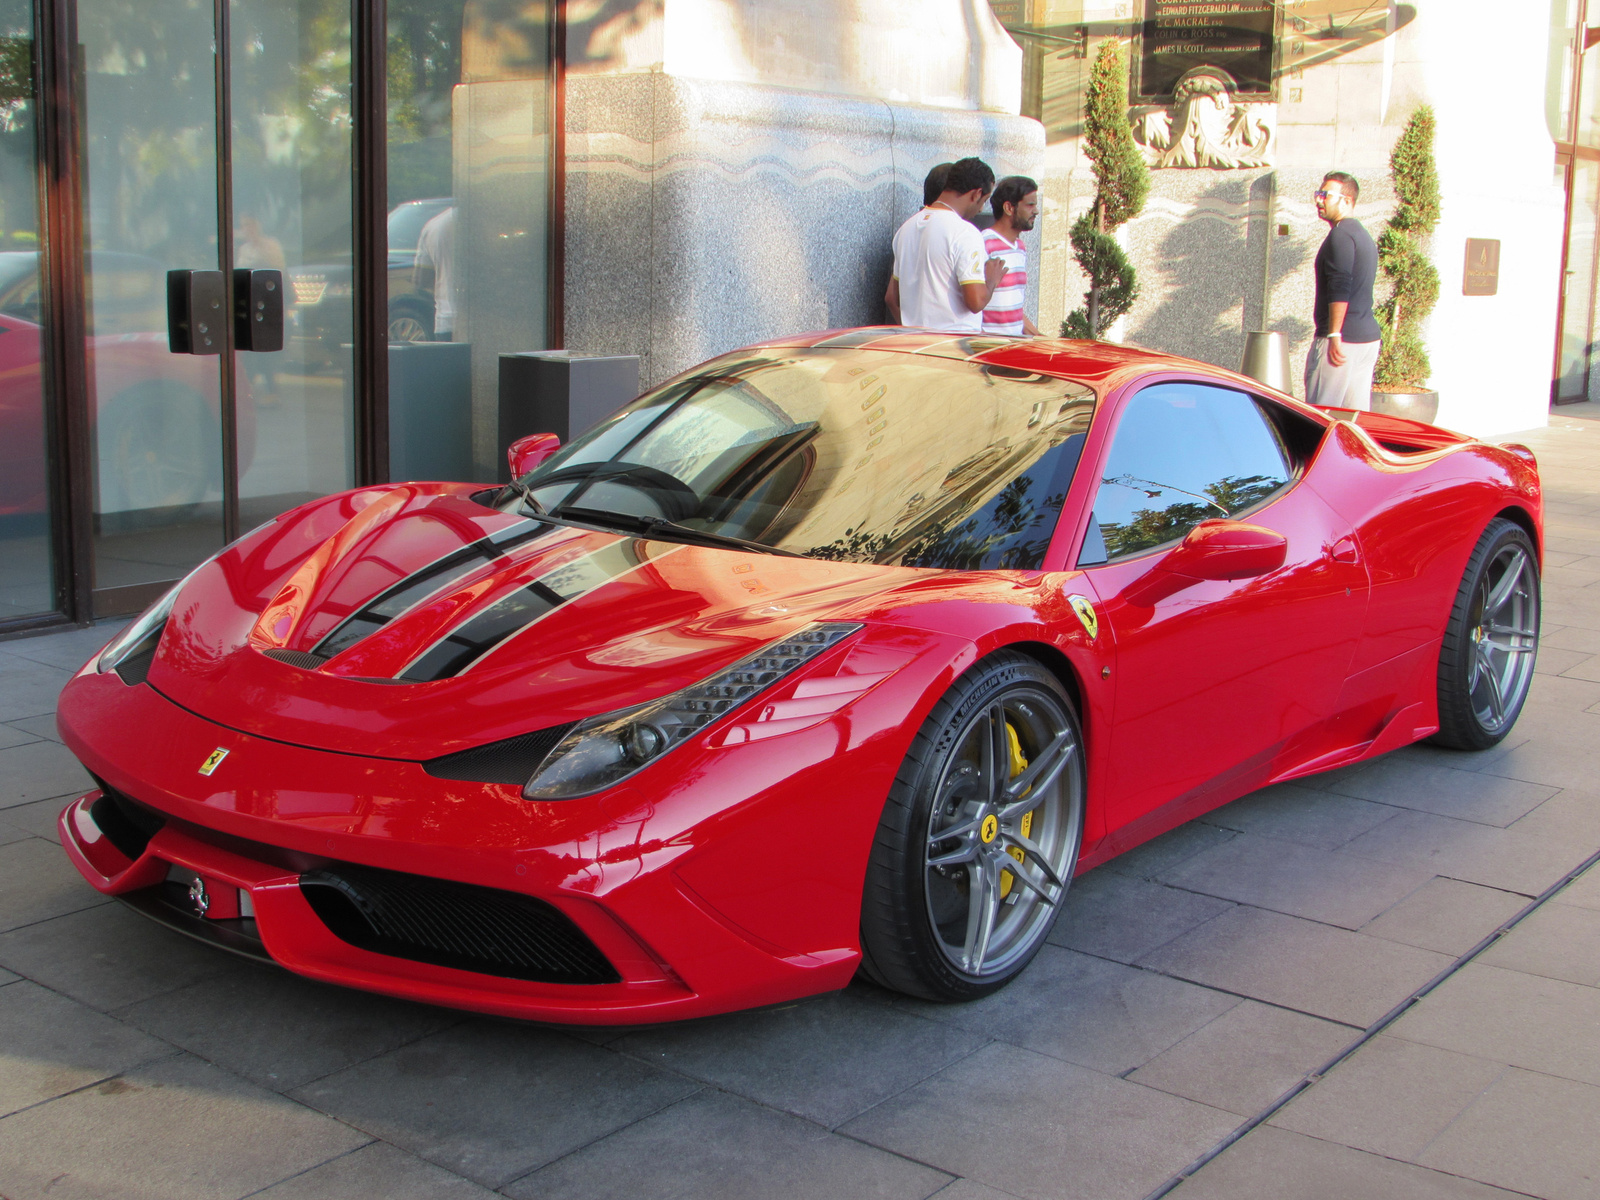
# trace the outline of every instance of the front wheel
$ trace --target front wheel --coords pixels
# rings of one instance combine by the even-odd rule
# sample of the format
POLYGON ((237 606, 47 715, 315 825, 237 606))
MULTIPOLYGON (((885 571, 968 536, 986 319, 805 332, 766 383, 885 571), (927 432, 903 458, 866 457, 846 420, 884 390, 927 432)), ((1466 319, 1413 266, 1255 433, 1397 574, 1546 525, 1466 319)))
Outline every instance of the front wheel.
POLYGON ((862 911, 862 972, 880 985, 930 1000, 963 1002, 995 992, 1020 974, 1043 944, 1060 910, 1077 859, 1084 821, 1085 772, 1082 739, 1072 701, 1053 674, 1021 652, 1000 650, 960 677, 923 723, 890 790, 870 858, 862 911))
POLYGON ((1489 524, 1470 557, 1450 615, 1442 643, 1438 674, 1439 731, 1432 741, 1460 750, 1485 750, 1502 740, 1517 720, 1532 684, 1540 624, 1540 588, 1537 554, 1529 535, 1516 523, 1498 517, 1489 524))

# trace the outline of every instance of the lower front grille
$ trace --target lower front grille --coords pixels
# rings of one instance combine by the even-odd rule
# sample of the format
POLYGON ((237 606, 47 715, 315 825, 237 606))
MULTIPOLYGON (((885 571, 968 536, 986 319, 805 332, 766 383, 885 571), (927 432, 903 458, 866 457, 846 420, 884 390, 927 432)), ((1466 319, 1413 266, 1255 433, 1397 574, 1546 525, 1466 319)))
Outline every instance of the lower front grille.
POLYGON ((130 860, 137 860, 144 852, 150 840, 165 824, 165 818, 127 797, 96 776, 94 780, 103 794, 90 805, 90 815, 105 836, 117 850, 130 860))
POLYGON ((359 866, 342 865, 304 874, 300 880, 302 894, 330 931, 346 943, 380 954, 489 975, 546 983, 603 984, 619 982, 621 976, 581 930, 554 906, 518 893, 359 866))

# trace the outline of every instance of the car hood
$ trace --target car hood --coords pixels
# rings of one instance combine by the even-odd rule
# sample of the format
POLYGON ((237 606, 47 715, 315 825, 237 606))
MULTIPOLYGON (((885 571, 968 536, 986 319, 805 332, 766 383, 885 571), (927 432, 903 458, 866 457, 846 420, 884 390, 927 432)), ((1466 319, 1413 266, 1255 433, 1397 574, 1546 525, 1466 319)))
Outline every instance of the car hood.
POLYGON ((726 550, 556 526, 500 513, 470 499, 479 488, 466 485, 412 484, 367 489, 307 505, 254 533, 202 568, 183 585, 148 675, 148 684, 186 708, 230 728, 295 744, 378 757, 420 760, 653 699, 689 685, 813 621, 858 619, 885 592, 941 573, 726 550))

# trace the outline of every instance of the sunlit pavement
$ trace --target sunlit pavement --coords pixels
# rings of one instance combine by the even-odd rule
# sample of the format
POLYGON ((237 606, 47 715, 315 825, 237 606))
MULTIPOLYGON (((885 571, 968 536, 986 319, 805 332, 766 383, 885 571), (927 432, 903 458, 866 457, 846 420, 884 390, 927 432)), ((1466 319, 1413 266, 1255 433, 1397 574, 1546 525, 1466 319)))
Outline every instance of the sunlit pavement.
POLYGON ((1600 869, 1567 880, 1600 846, 1600 405, 1560 409, 1551 428, 1520 436, 1538 450, 1548 490, 1545 629, 1535 690, 1519 725, 1498 749, 1471 756, 1416 746, 1367 765, 1256 793, 1078 879, 1051 944, 1012 988, 975 1006, 910 1003, 866 986, 786 1007, 666 1028, 561 1033, 330 989, 193 944, 102 898, 79 879, 53 838, 56 812, 89 781, 56 739, 52 714, 58 690, 113 626, 0 643, 0 1186, 3 1197, 265 1197, 334 1200, 351 1197, 723 1198, 987 1197, 1450 1200, 1527 1194, 1557 1200, 1600 1195, 1600 869))

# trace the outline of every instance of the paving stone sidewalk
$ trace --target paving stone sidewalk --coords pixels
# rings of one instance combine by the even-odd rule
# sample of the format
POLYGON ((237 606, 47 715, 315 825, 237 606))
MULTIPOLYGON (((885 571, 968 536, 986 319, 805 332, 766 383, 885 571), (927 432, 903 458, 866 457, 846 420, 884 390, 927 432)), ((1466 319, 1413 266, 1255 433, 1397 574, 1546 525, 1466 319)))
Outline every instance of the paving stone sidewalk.
POLYGON ((519 1200, 990 1198, 1305 1200, 1473 1200, 1526 1195, 1562 1200, 1600 1196, 1600 868, 1547 895, 1600 848, 1600 405, 1560 409, 1551 428, 1522 436, 1538 450, 1548 490, 1545 630, 1533 698, 1509 740, 1483 755, 1412 747, 1370 764, 1255 793, 1078 879, 1050 944, 1017 984, 987 1001, 958 1008, 913 1003, 865 986, 772 1010, 655 1029, 559 1032, 330 989, 190 943, 105 900, 80 880, 53 839, 56 812, 89 782, 55 736, 52 713, 58 689, 114 626, 0 643, 0 1196, 137 1200, 515 1197, 519 1200))

